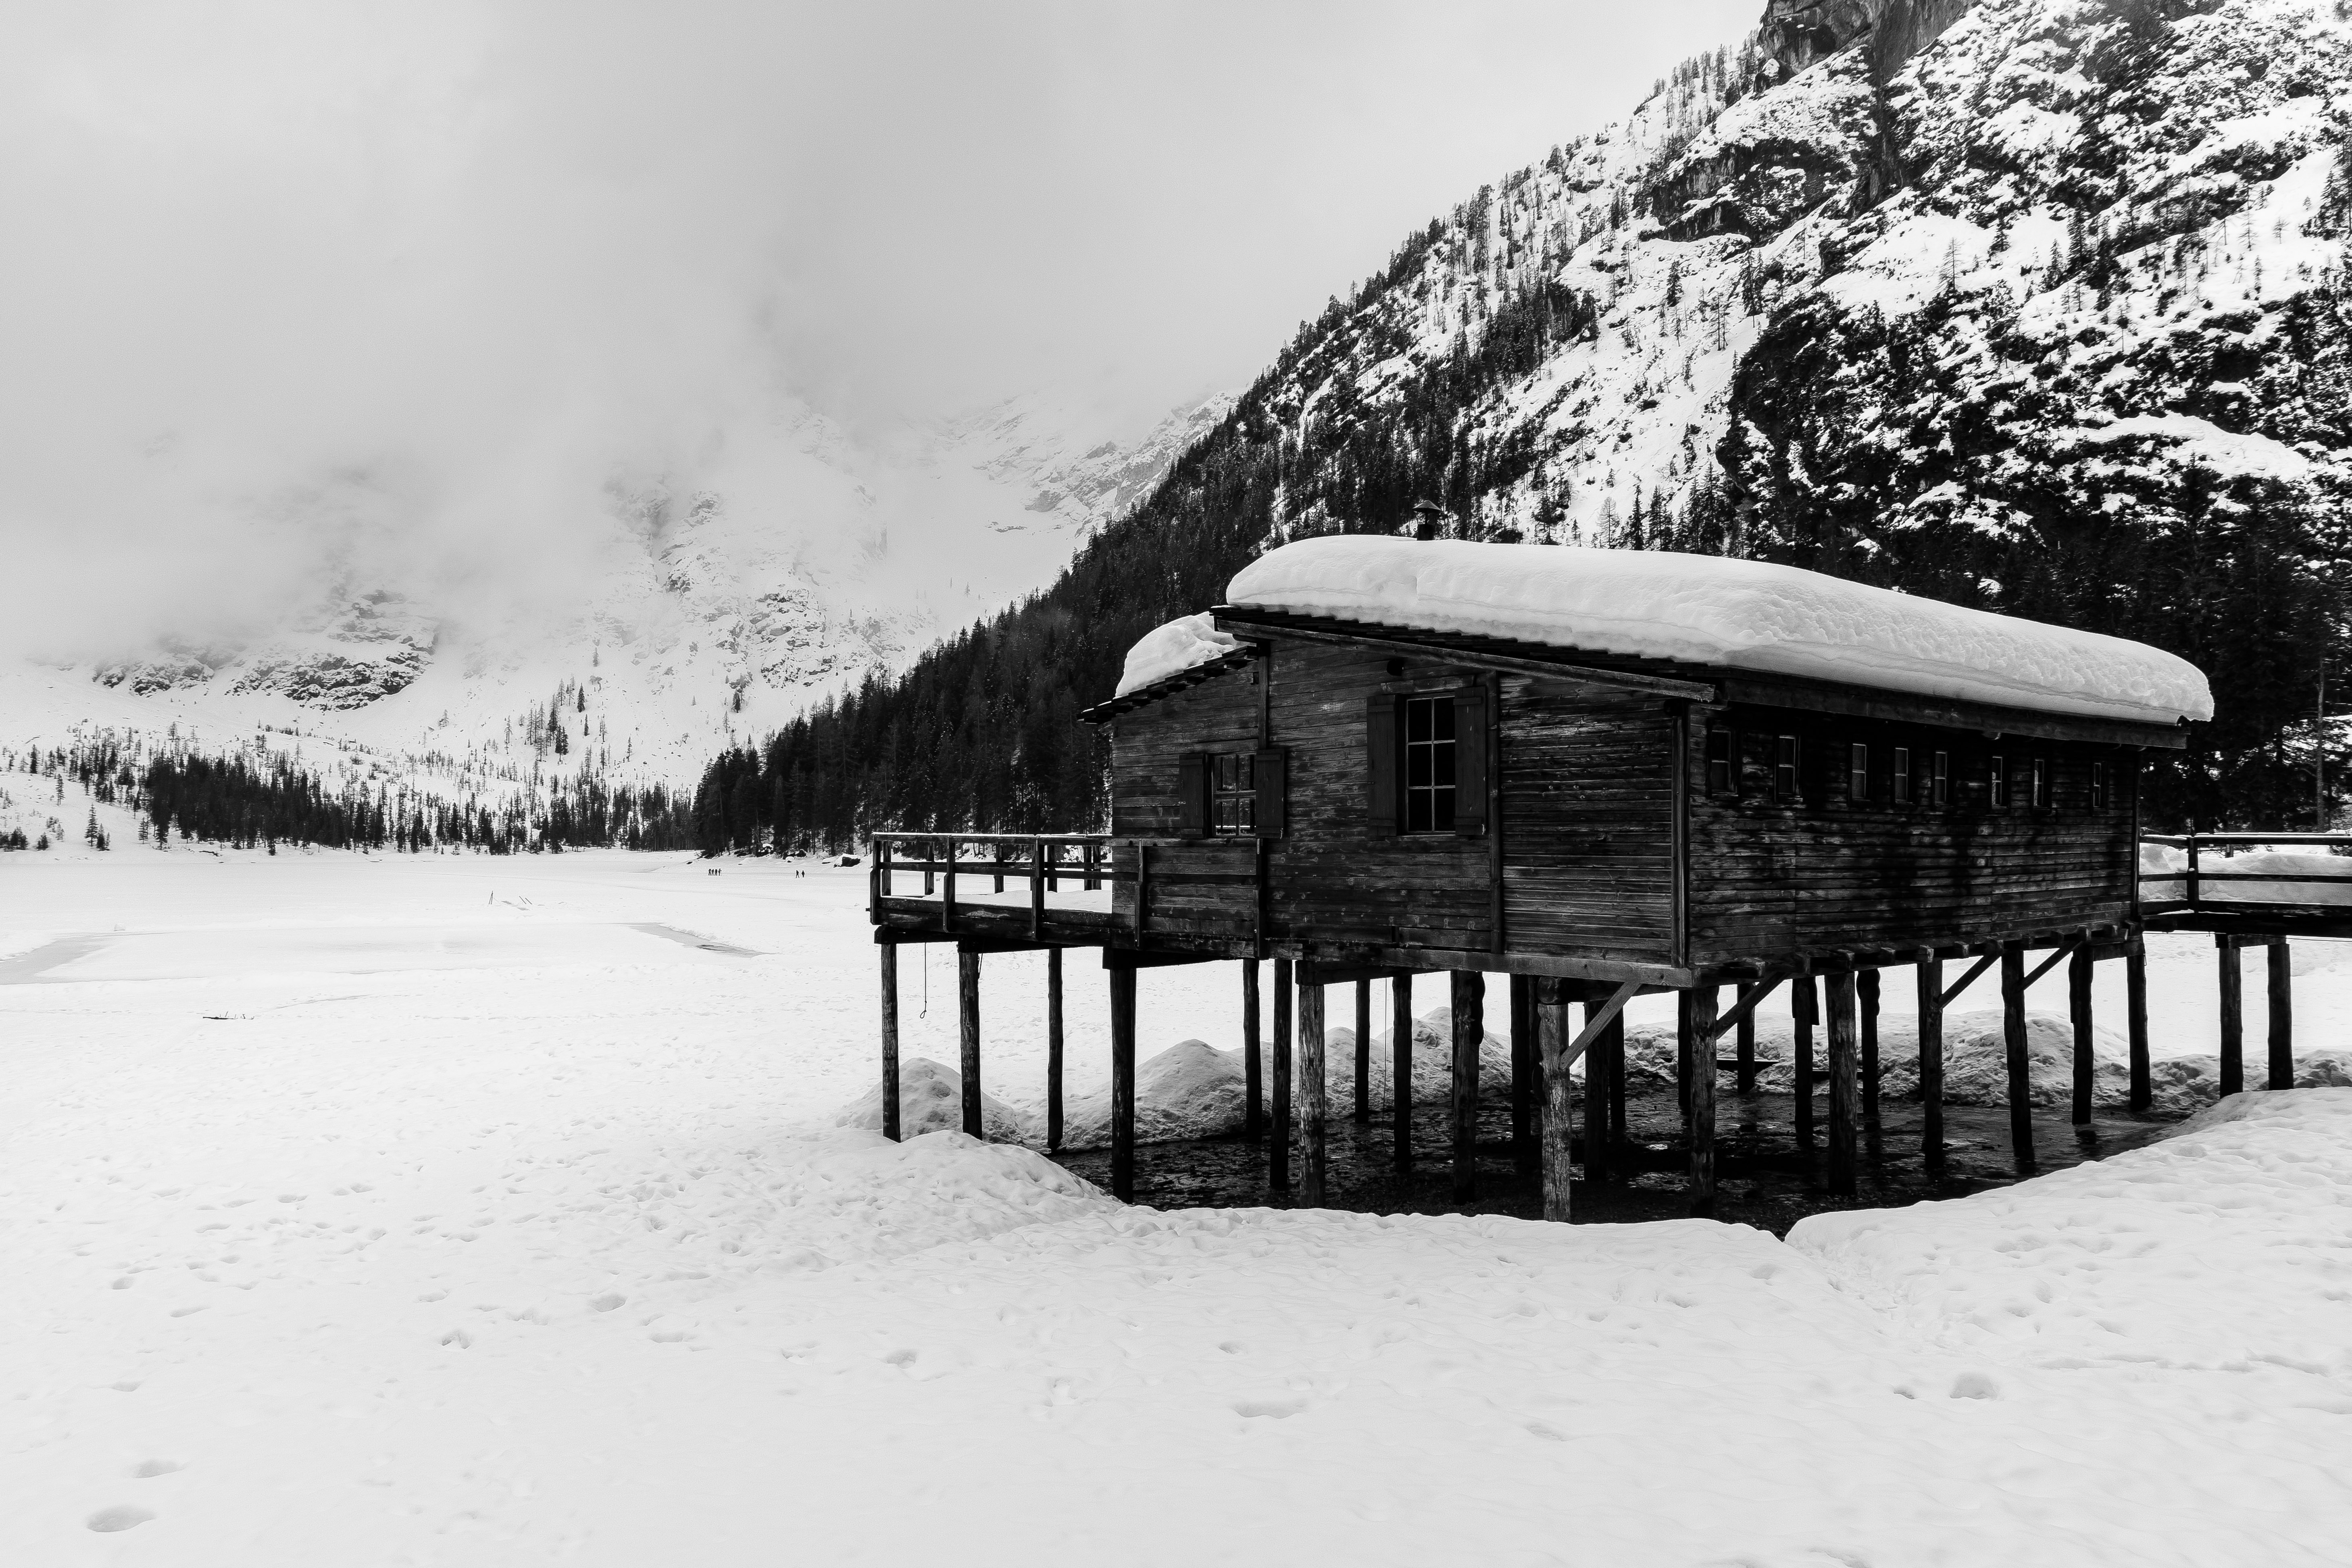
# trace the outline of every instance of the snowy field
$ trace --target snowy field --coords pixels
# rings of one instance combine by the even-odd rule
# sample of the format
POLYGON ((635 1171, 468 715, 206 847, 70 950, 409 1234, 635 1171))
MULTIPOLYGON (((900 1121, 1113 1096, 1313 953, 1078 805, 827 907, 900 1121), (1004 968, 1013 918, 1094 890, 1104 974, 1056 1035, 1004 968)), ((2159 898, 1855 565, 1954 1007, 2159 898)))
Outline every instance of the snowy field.
MULTIPOLYGON (((1806 1220, 1788 1241, 1708 1222, 1557 1228, 1507 1219, 1124 1209, 1028 1152, 939 1134, 898 1147, 828 1123, 874 1081, 874 977, 861 872, 602 854, 510 860, 210 853, 0 858, 0 1563, 205 1565, 881 1563, 2337 1563, 2352 1521, 2352 1090, 2243 1096, 2183 1137, 1958 1204, 1806 1220)), ((1042 962, 1003 957, 987 964, 988 1089, 1024 1108, 1041 1097, 1042 962)), ((1234 1045, 1238 984, 1223 964, 1142 976, 1144 1054, 1189 1036, 1234 1045)), ((2211 948, 2184 938, 2151 964, 2158 1050, 2212 1049, 2211 948)), ((953 1062, 952 960, 902 963, 908 1053, 953 1062)), ((2297 1036, 2308 1048, 2342 1043, 2352 975, 2315 947, 2298 962, 2297 1036)), ((1070 963, 1073 1096, 1106 1078, 1102 987, 1082 956, 1070 963)))

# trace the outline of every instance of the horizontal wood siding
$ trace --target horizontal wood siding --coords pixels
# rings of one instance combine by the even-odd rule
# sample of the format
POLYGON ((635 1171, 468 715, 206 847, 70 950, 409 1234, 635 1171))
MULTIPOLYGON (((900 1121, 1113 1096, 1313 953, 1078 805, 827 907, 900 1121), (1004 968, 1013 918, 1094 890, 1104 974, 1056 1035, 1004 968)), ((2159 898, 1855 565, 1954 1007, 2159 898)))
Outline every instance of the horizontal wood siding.
MULTIPOLYGON (((1275 935, 1311 941, 1473 948, 1488 946, 1492 930, 1487 840, 1448 834, 1420 836, 1376 835, 1369 819, 1368 700, 1389 680, 1386 658, 1334 646, 1281 641, 1275 648, 1271 690, 1273 742, 1289 751, 1289 836, 1271 847, 1269 910, 1275 935)), ((1460 684, 1439 666, 1414 664, 1406 673, 1442 684, 1460 684)))
POLYGON ((1694 709, 1685 763, 1690 789, 1690 957, 1694 964, 1985 940, 2119 921, 2128 917, 2135 852, 2132 833, 2136 755, 2126 749, 1798 713, 1773 708, 1694 709), (1949 754, 1951 784, 1946 805, 1891 801, 1895 747, 1910 749, 1915 790, 1927 790, 1936 751, 1949 754), (1727 724, 1740 735, 1738 795, 1707 791, 1707 730, 1727 724), (1801 752, 1798 794, 1781 799, 1773 787, 1773 742, 1778 735, 1796 735, 1801 752), (1848 747, 1867 746, 1867 797, 1856 801, 1850 787, 1848 747), (1992 806, 1989 764, 1995 754, 2005 758, 2011 793, 2007 807, 1992 806), (2051 804, 2038 809, 2030 804, 2032 761, 2045 760, 2051 804), (2107 801, 2095 811, 2090 803, 2093 763, 2107 769, 2107 801))
POLYGON ((1184 689, 1117 718, 1112 724, 1111 832, 1118 837, 1174 838, 1179 831, 1178 765, 1186 752, 1254 752, 1257 742, 1258 690, 1245 671, 1235 671, 1184 689))
MULTIPOLYGON (((1157 840, 1150 849, 1145 932, 1244 938, 1255 934, 1256 900, 1253 882, 1194 883, 1184 879, 1197 875, 1244 876, 1254 873, 1254 854, 1248 845, 1213 838, 1178 842, 1180 758, 1188 752, 1254 752, 1257 749, 1259 689, 1246 670, 1236 670, 1169 696, 1118 717, 1112 724, 1112 833, 1120 839, 1157 840)), ((1137 846, 1123 842, 1114 847, 1113 914, 1119 930, 1135 930, 1137 846)))
POLYGON ((1672 962, 1672 822, 1675 772, 1673 720, 1656 698, 1510 676, 1504 682, 1501 747, 1507 944, 1509 948, 1653 963, 1672 962))

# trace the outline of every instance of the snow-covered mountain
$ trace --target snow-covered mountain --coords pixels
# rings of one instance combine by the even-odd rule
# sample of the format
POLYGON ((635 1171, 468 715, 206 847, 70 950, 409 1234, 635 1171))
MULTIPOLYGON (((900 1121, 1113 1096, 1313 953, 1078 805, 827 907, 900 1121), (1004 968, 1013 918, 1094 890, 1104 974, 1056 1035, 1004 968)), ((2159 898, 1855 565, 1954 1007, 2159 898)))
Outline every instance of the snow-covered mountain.
POLYGON ((499 797, 518 783, 597 774, 613 783, 688 784, 713 750, 760 735, 824 694, 901 665, 924 645, 1050 580, 1087 533, 1118 512, 1231 405, 1218 396, 1178 409, 1139 437, 1107 429, 1102 416, 1034 394, 966 417, 863 442, 824 416, 804 412, 761 450, 729 454, 689 473, 620 474, 509 583, 453 578, 447 563, 405 561, 392 525, 353 539, 346 519, 383 509, 320 501, 338 520, 299 596, 265 623, 125 640, 108 656, 34 663, 0 675, 0 720, 9 742, 56 746, 74 731, 173 737, 205 750, 252 748, 256 734, 309 737, 311 750, 365 757, 362 773, 438 795, 499 797))
POLYGON ((954 650, 921 680, 807 738, 835 784, 835 841, 877 819, 1034 830, 1100 820, 1097 774, 1008 736, 988 742, 987 696, 1037 678, 1004 662, 1051 646, 1074 706, 1109 697, 1127 647, 1161 621, 1200 610, 1266 547, 1308 534, 1398 531, 1432 501, 1459 535, 1744 553, 2158 645, 2208 671, 2220 709, 2149 790, 2150 821, 2308 824, 2317 748, 2335 795, 2352 754, 2316 714, 2323 670, 2345 663, 2337 584, 2352 563, 2352 344, 2342 261, 2351 211, 2352 31, 2339 0, 1771 0, 1754 34, 1685 61, 1616 124, 1558 147, 1407 237, 1385 265, 1298 331, 1192 458, 995 645, 954 650), (942 733, 960 736, 952 760, 925 753, 942 733))

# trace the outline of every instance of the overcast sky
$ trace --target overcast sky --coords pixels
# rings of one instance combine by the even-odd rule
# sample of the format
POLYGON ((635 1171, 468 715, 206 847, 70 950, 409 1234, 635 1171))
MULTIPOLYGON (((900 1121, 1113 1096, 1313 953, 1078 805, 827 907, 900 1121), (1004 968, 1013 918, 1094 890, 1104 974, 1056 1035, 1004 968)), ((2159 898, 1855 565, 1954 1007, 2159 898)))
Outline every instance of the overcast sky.
POLYGON ((1678 58, 1738 37, 1761 11, 1759 0, 1523 4, 636 4, 26 3, 13 7, 0 82, 0 523, 20 552, 75 530, 100 558, 153 532, 201 532, 204 510, 265 508, 320 473, 363 468, 444 521, 527 506, 549 472, 693 439, 786 394, 870 431, 1040 388, 1146 418, 1186 396, 1245 382, 1325 299, 1381 264, 1405 231, 1560 141, 1622 115, 1678 58))

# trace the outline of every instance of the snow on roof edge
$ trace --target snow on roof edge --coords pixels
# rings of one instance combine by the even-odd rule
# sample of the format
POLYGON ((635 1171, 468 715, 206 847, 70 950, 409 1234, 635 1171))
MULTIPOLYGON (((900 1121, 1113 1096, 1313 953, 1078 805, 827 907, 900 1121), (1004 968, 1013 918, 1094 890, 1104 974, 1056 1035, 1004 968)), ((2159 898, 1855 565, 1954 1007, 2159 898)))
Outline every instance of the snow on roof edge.
POLYGON ((1229 655, 1243 646, 1239 639, 1215 626, 1211 613, 1202 612, 1176 618, 1155 628, 1134 645, 1126 657, 1122 676, 1113 696, 1115 700, 1192 668, 1229 655))
POLYGON ((2194 665, 2142 643, 1972 609, 1769 563, 1670 552, 1451 541, 1422 542, 1360 534, 1303 540, 1270 552, 1234 578, 1226 598, 1235 605, 1846 683, 2032 710, 2165 725, 2211 717, 2210 687, 2194 665))

